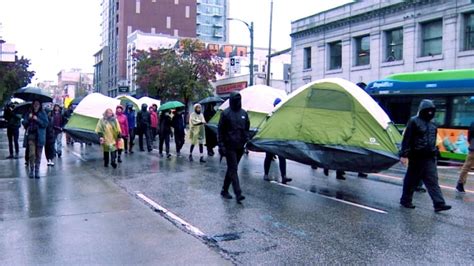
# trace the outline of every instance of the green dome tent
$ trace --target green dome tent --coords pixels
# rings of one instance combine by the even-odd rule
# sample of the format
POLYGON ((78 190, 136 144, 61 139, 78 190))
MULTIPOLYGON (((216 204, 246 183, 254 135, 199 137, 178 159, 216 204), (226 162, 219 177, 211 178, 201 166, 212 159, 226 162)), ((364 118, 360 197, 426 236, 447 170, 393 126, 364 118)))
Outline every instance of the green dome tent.
POLYGON ((378 172, 389 168, 399 161, 398 146, 401 141, 401 136, 384 111, 369 95, 356 85, 343 79, 334 78, 316 81, 302 87, 291 94, 288 99, 280 103, 247 146, 250 150, 270 152, 301 163, 330 169, 369 173, 378 172))
POLYGON ((116 107, 120 104, 120 100, 108 97, 99 93, 93 93, 86 96, 75 109, 71 117, 65 127, 65 131, 71 135, 75 140, 79 140, 85 142, 99 143, 99 138, 95 131, 98 122, 103 116, 103 114, 107 108, 111 108, 115 112, 116 107))

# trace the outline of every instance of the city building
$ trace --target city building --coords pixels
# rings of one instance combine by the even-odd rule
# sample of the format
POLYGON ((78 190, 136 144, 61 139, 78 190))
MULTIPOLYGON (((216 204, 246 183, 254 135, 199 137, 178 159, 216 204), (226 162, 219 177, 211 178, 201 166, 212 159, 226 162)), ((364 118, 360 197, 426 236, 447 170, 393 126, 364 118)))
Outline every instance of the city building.
POLYGON ((452 69, 474 68, 474 0, 360 0, 292 22, 292 64, 291 85, 293 90, 304 84, 321 78, 340 77, 356 83, 361 82, 367 83, 395 73, 452 69))
POLYGON ((63 101, 62 97, 60 96, 62 95, 61 91, 58 86, 57 81, 49 80, 45 80, 37 83, 35 86, 41 88, 49 93, 53 98, 53 102, 61 104, 63 101))
POLYGON ((101 92, 110 96, 114 96, 118 94, 118 87, 126 84, 126 70, 127 36, 137 29, 144 32, 165 34, 174 36, 191 37, 196 37, 196 0, 102 0, 101 4, 102 8, 101 16, 102 20, 101 25, 102 39, 101 48, 96 54, 95 74, 96 84, 102 84, 101 88, 101 92), (99 78, 103 79, 99 82, 99 78), (106 72, 105 74, 99 72, 106 72))
POLYGON ((77 97, 84 96, 93 92, 93 80, 94 74, 90 73, 84 73, 79 69, 72 69, 70 70, 61 70, 58 74, 58 81, 57 83, 58 89, 54 97, 63 100, 67 98, 71 98, 72 99, 77 97))
POLYGON ((219 43, 224 43, 229 40, 228 35, 228 20, 227 20, 229 12, 229 0, 197 0, 196 25, 196 34, 198 38, 206 42, 219 43))
MULTIPOLYGON (((205 42, 206 47, 211 50, 222 59, 222 65, 224 69, 224 74, 218 77, 216 82, 212 84, 216 89, 216 94, 226 96, 230 88, 237 89, 242 89, 248 86, 249 80, 250 50, 248 46, 242 45, 235 45, 224 43, 219 43, 205 42)), ((136 63, 133 59, 133 54, 138 50, 143 50, 163 48, 174 49, 179 46, 179 37, 160 34, 145 33, 140 31, 136 31, 128 36, 127 53, 127 79, 126 84, 129 89, 128 93, 139 96, 143 93, 139 89, 135 81, 136 63)), ((270 86, 289 91, 289 79, 290 63, 291 59, 290 50, 286 50, 281 52, 273 54, 271 64, 271 77, 270 86)), ((254 84, 265 84, 266 80, 268 60, 267 61, 268 48, 254 48, 254 84)), ((125 91, 119 91, 119 93, 125 93, 125 91)))

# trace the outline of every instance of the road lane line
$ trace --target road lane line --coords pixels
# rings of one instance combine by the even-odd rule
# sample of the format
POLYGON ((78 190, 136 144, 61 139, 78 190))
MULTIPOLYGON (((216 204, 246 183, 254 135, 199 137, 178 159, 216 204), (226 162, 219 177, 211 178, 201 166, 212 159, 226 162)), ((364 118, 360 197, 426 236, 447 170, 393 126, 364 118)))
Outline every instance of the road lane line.
POLYGON ((156 211, 162 213, 174 222, 181 225, 182 226, 187 230, 193 234, 199 237, 208 239, 208 238, 201 230, 194 226, 190 224, 184 220, 168 210, 157 203, 143 194, 139 192, 135 194, 138 197, 149 205, 156 211))
MULTIPOLYGON (((377 173, 378 174, 370 174, 372 175, 386 178, 398 180, 402 181, 404 179, 402 178, 393 176, 385 174, 381 174, 377 173)), ((457 190, 455 189, 457 188, 444 185, 440 185, 441 188, 452 190, 457 190)), ((470 190, 466 190, 465 189, 466 193, 470 193, 474 194, 474 191, 470 190)))
POLYGON ((87 161, 86 159, 82 157, 83 156, 78 153, 73 151, 71 151, 72 154, 84 162, 88 162, 87 161))
POLYGON ((270 181, 270 183, 276 184, 285 187, 300 191, 301 191, 317 195, 324 198, 336 201, 342 203, 361 208, 375 212, 383 214, 387 214, 389 212, 382 210, 378 209, 348 201, 347 201, 329 196, 321 194, 316 193, 306 190, 296 187, 284 184, 274 181, 270 181))

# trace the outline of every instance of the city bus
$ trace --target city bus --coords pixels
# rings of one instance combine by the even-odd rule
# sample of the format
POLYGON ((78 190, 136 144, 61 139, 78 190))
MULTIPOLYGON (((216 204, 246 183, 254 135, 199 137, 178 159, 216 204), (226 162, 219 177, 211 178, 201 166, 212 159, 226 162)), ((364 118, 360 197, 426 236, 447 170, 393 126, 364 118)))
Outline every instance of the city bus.
POLYGON ((438 127, 438 143, 440 150, 442 159, 453 160, 464 160, 468 152, 467 129, 474 120, 474 69, 464 69, 462 70, 447 70, 424 72, 404 73, 391 75, 382 80, 378 80, 368 84, 365 89, 380 105, 387 113, 402 132, 405 125, 411 117, 417 114, 419 104, 422 99, 432 99, 437 107, 437 111, 434 120, 438 127))

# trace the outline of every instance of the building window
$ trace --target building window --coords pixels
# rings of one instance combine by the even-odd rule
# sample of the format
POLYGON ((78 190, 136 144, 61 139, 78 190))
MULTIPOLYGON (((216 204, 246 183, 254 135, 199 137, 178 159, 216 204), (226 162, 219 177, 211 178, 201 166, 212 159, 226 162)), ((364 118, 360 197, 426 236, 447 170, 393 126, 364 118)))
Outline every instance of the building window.
POLYGON ((311 69, 311 47, 305 47, 304 50, 304 69, 311 69))
POLYGON ((190 6, 186 6, 185 9, 185 17, 188 18, 190 17, 190 6))
POLYGON ((174 36, 177 36, 175 37, 179 36, 178 33, 178 29, 174 29, 174 36))
POLYGON ((140 0, 136 0, 136 13, 139 14, 140 14, 140 0))
POLYGON ((385 32, 386 47, 385 56, 385 62, 397 61, 403 59, 403 28, 399 28, 397 29, 390 30, 385 32))
POLYGON ((132 32, 132 26, 128 26, 127 29, 127 36, 131 34, 132 32))
POLYGON ((156 28, 152 27, 151 29, 151 33, 154 34, 156 33, 156 28))
POLYGON ((176 0, 174 1, 175 5, 179 5, 179 0, 176 0))
POLYGON ((355 41, 355 65, 358 66, 366 65, 370 64, 370 36, 368 35, 366 36, 358 37, 354 39, 355 41))
POLYGON ((168 16, 166 18, 166 25, 167 29, 170 29, 171 27, 171 18, 172 17, 168 16))
POLYGON ((442 20, 436 20, 421 24, 421 35, 422 39, 421 50, 421 56, 429 56, 438 55, 442 53, 442 37, 443 29, 442 20))
POLYGON ((330 70, 339 69, 342 67, 342 43, 341 41, 337 41, 329 44, 329 68, 330 70))
POLYGON ((464 39, 464 50, 474 50, 474 13, 464 14, 465 27, 464 25, 465 30, 464 39))

